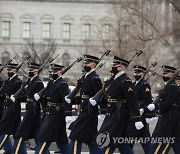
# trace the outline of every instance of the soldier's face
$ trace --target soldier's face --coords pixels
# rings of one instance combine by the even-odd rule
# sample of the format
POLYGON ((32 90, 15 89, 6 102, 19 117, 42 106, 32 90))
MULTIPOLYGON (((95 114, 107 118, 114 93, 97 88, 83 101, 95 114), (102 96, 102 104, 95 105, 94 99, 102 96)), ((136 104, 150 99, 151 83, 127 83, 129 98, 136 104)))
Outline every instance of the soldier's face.
POLYGON ((163 75, 163 76, 171 78, 172 77, 174 73, 170 72, 163 75))
POLYGON ((143 77, 144 77, 145 74, 141 71, 137 70, 135 70, 134 73, 134 77, 136 81, 138 81, 143 77))
POLYGON ((84 65, 85 66, 89 67, 94 68, 96 64, 92 62, 88 62, 84 63, 84 65))
POLYGON ((52 74, 54 74, 60 76, 62 75, 62 71, 58 70, 57 71, 53 71, 52 74))
POLYGON ((125 66, 120 64, 119 64, 114 67, 117 67, 117 69, 120 73, 120 71, 124 71, 125 70, 125 66))
POLYGON ((34 72, 32 73, 37 74, 38 70, 39 69, 29 69, 29 72, 34 72))
POLYGON ((28 73, 30 78, 31 77, 32 77, 38 74, 38 69, 34 69, 30 68, 28 73))
POLYGON ((16 69, 7 68, 9 69, 6 70, 10 73, 14 73, 15 74, 16 73, 16 69))
POLYGON ((144 75, 144 73, 143 72, 135 71, 134 72, 134 76, 139 76, 143 77, 144 75))

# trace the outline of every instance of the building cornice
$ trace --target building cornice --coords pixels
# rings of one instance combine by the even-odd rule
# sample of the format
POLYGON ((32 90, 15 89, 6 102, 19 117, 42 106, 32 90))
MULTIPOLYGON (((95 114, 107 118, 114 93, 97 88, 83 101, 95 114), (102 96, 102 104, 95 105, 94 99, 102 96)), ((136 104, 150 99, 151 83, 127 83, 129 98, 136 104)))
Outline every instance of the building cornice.
MULTIPOLYGON (((105 4, 109 3, 110 0, 0 0, 1 1, 7 1, 5 2, 10 1, 18 1, 33 2, 57 2, 72 3, 107 3, 105 4)), ((115 1, 117 0, 112 0, 115 1)))

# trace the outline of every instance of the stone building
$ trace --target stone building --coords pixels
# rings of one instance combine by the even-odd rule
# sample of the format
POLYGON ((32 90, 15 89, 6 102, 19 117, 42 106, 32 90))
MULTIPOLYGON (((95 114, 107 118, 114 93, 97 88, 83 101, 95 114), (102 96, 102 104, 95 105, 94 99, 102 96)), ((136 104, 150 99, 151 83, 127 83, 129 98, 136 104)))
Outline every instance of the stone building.
MULTIPOLYGON (((115 23, 111 13, 112 9, 112 4, 109 3, 109 0, 0 0, 0 63, 4 64, 9 58, 15 57, 15 52, 20 51, 18 59, 22 59, 25 55, 23 52, 23 48, 29 41, 42 42, 48 46, 49 40, 55 40, 57 46, 56 55, 58 52, 59 56, 57 62, 66 66, 67 66, 85 53, 94 54, 92 55, 100 56, 105 49, 103 42, 108 48, 111 48, 116 40, 112 40, 115 38, 111 32, 111 28, 115 23)), ((174 43, 175 42, 179 43, 179 36, 180 36, 178 24, 169 23, 173 17, 173 11, 172 6, 167 3, 167 0, 157 1, 160 9, 159 11, 165 16, 160 18, 163 24, 167 17, 169 22, 164 25, 173 25, 176 30, 174 43)), ((65 76, 67 78, 77 79, 81 74, 82 63, 81 63, 74 66, 65 76)), ((100 71, 101 76, 106 77, 109 75, 109 67, 111 63, 108 59, 104 67, 100 71)), ((134 29, 129 30, 130 26, 126 24, 123 28, 133 33, 134 29)), ((44 71, 43 78, 47 77, 47 72, 44 71)), ((113 0, 117 2, 119 0, 113 0)), ((142 3, 146 1, 142 0, 142 3)))
MULTIPOLYGON (((59 55, 60 59, 57 63, 61 63, 66 66, 73 62, 77 58, 85 53, 93 54, 99 56, 98 51, 87 50, 87 43, 91 38, 91 34, 96 23, 101 27, 100 32, 101 30, 103 39, 108 40, 110 24, 108 9, 110 9, 110 4, 109 6, 108 0, 5 0, 1 0, 0 3, 0 55, 0 62, 4 64, 9 58, 14 56, 14 50, 24 46, 28 41, 32 40, 36 42, 43 42, 47 44, 48 40, 55 39, 57 45, 57 49, 56 51, 59 55)), ((67 73, 68 77, 76 77, 80 76, 81 71, 81 65, 79 64, 72 70, 67 73)), ((98 39, 93 40, 98 47, 98 39)), ((19 55, 23 56, 23 52, 19 55)))

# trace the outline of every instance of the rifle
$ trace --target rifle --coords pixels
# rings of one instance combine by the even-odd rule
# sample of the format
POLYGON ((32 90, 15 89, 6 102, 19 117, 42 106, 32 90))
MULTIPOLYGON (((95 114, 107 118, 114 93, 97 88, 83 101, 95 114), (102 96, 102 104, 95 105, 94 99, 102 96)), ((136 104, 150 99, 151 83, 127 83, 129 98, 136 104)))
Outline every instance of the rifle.
MULTIPOLYGON (((42 65, 38 70, 38 74, 43 70, 47 63, 46 63, 42 65)), ((56 56, 48 61, 49 64, 55 60, 59 55, 58 53, 56 56)))
MULTIPOLYGON (((21 87, 14 95, 15 100, 19 98, 22 94, 24 89, 29 82, 30 82, 31 78, 29 77, 27 81, 23 83, 21 87)), ((43 70, 47 63, 45 64, 43 64, 38 70, 38 74, 43 70)), ((53 62, 58 55, 57 56, 53 58, 50 60, 49 60, 48 64, 49 63, 53 62)))
MULTIPOLYGON (((78 62, 78 63, 84 58, 81 57, 79 58, 78 58, 71 64, 62 70, 62 75, 66 73, 74 64, 78 62)), ((41 90, 38 94, 40 97, 44 96, 44 95, 50 86, 53 81, 54 80, 49 80, 49 81, 46 87, 41 90)))
POLYGON ((71 64, 62 70, 62 75, 66 73, 76 62, 80 63, 78 62, 82 61, 83 58, 81 57, 79 58, 78 58, 71 64))
MULTIPOLYGON (((77 85, 67 97, 68 99, 72 100, 76 95, 81 87, 81 84, 85 76, 85 73, 81 78, 77 80, 78 82, 78 84, 77 85)), ((102 67, 103 66, 102 62, 101 64, 99 64, 101 60, 102 60, 104 56, 108 56, 111 51, 112 47, 111 49, 106 50, 103 54, 99 59, 96 66, 95 70, 97 70, 97 69, 102 67)))
MULTIPOLYGON (((102 88, 97 94, 96 92, 96 95, 91 98, 97 102, 101 102, 100 101, 104 95, 106 91, 106 89, 110 84, 113 80, 115 76, 115 74, 111 73, 110 77, 105 81, 105 83, 102 88)), ((143 52, 145 48, 142 50, 140 50, 135 53, 136 54, 132 56, 129 60, 129 62, 132 62, 135 57, 139 57, 143 52)))
POLYGON ((160 89, 157 97, 156 97, 152 103, 155 104, 157 104, 162 96, 162 95, 166 89, 171 83, 179 74, 180 70, 180 67, 173 75, 171 79, 170 77, 170 81, 169 79, 165 86, 162 87, 161 90, 160 89))
POLYGON ((145 72, 145 74, 147 74, 153 66, 153 68, 159 63, 155 62, 154 63, 153 62, 145 72))
POLYGON ((153 71, 152 73, 151 71, 151 75, 147 78, 146 77, 145 81, 148 81, 151 77, 156 75, 157 73, 153 71))
MULTIPOLYGON (((10 79, 8 79, 4 81, 2 87, 0 89, 0 96, 4 95, 3 94, 4 89, 7 84, 9 80, 10 79)), ((0 73, 1 73, 7 65, 11 63, 14 58, 12 59, 10 59, 2 68, 1 66, 0 73)))
POLYGON ((5 67, 11 63, 14 58, 12 59, 10 59, 5 65, 0 68, 0 74, 4 69, 5 67))
POLYGON ((18 65, 16 71, 17 69, 17 73, 18 72, 20 68, 21 68, 25 61, 31 58, 30 54, 29 56, 28 56, 18 65))

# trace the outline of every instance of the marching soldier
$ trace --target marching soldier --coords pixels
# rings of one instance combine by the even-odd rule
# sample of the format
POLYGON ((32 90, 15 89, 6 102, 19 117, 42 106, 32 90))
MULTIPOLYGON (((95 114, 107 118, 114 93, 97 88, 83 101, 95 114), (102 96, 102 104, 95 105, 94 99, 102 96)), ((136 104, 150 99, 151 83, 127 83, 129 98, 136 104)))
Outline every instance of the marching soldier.
MULTIPOLYGON (((4 106, 4 97, 2 96, 0 96, 0 120, 1 120, 3 112, 4 106)), ((7 141, 4 145, 4 150, 7 151, 11 148, 10 147, 9 148, 10 144, 9 145, 7 141)), ((1 77, 0 80, 0 89, 3 88, 3 83, 4 83, 1 77)), ((0 66, 1 68, 1 63, 0 66)))
POLYGON ((178 95, 178 102, 176 108, 176 110, 178 115, 177 119, 179 119, 177 127, 178 129, 177 134, 175 139, 175 143, 172 144, 172 148, 175 154, 180 154, 180 76, 177 76, 176 79, 176 83, 178 87, 178 92, 179 90, 178 95))
MULTIPOLYGON (((25 97, 26 106, 26 110, 23 120, 18 128, 16 133, 15 136, 15 141, 13 147, 13 153, 17 154, 19 153, 23 154, 27 153, 26 149, 25 148, 25 141, 34 137, 37 144, 36 137, 37 136, 35 136, 40 125, 41 113, 40 106, 40 102, 35 102, 34 98, 34 94, 39 92, 44 87, 43 84, 38 75, 38 70, 40 67, 40 65, 35 63, 28 63, 29 67, 29 76, 30 80, 25 91, 25 93, 23 97, 25 97)), ((14 102, 15 101, 15 97, 12 96, 11 98, 14 102)))
MULTIPOLYGON (((66 132, 65 113, 64 105, 66 103, 64 99, 67 94, 68 96, 69 91, 67 83, 62 77, 62 69, 64 66, 56 64, 51 64, 51 69, 53 82, 47 90, 47 95, 46 93, 47 99, 47 105, 48 105, 46 109, 44 109, 46 112, 45 117, 44 117, 38 133, 38 140, 39 142, 36 148, 36 154, 42 154, 47 153, 48 149, 49 145, 50 147, 51 142, 57 142, 58 146, 60 147, 61 151, 62 154, 68 154, 68 141, 66 132)), ((35 98, 36 100, 39 98, 35 98)))
MULTIPOLYGON (((176 106, 178 102, 178 89, 177 85, 174 80, 168 85, 161 97, 159 102, 157 103, 159 104, 151 104, 147 106, 147 109, 151 111, 154 111, 155 109, 159 110, 159 118, 155 128, 152 136, 154 139, 159 138, 173 138, 175 137, 177 132, 178 116, 176 110, 176 106)), ((167 154, 170 149, 170 145, 171 143, 160 141, 162 142, 154 143, 152 145, 152 149, 151 153, 156 154, 163 153, 165 154, 166 152, 167 154)), ((176 70, 174 67, 164 65, 163 67, 162 65, 163 71, 163 79, 165 83, 171 78, 172 78, 176 70)))
MULTIPOLYGON (((82 143, 83 143, 87 144, 89 148, 90 154, 99 154, 100 151, 97 145, 96 140, 98 120, 98 106, 91 106, 89 103, 89 98, 95 95, 102 87, 101 79, 100 78, 96 73, 94 69, 95 68, 97 63, 98 63, 99 58, 91 55, 84 55, 84 70, 85 72, 84 76, 80 90, 80 98, 81 96, 80 103, 80 112, 78 117, 71 125, 72 129, 69 138, 71 139, 70 146, 70 154, 79 154, 81 153, 81 149, 82 143)), ((66 97, 65 100, 69 103, 72 101, 66 97)))
MULTIPOLYGON (((125 137, 129 123, 133 123, 134 129, 135 127, 138 131, 139 130, 144 127, 143 126, 140 115, 136 98, 134 95, 134 91, 132 82, 130 78, 125 74, 126 67, 128 66, 130 62, 126 60, 116 56, 114 56, 113 64, 112 68, 112 72, 115 76, 114 78, 107 89, 105 98, 104 98, 107 102, 107 114, 99 131, 99 133, 98 138, 101 134, 104 138, 105 135, 107 141, 104 141, 107 145, 102 144, 103 138, 99 138, 98 142, 99 146, 100 144, 102 149, 104 147, 103 151, 104 149, 105 154, 111 154, 114 152, 115 148, 119 148, 119 150, 122 154, 126 154, 133 153, 132 147, 128 144, 123 143, 123 144, 114 143, 113 137, 125 137)), ((90 99, 91 104, 95 104, 97 100, 91 99, 90 99)))
MULTIPOLYGON (((4 101, 2 97, 0 95, 0 119, 1 119, 3 112, 4 105, 4 101)), ((0 89, 3 85, 3 81, 0 77, 0 89)), ((0 66, 1 68, 1 63, 0 66)))
MULTIPOLYGON (((134 77, 136 81, 134 83, 134 90, 136 97, 138 101, 139 107, 140 109, 146 107, 144 106, 148 106, 152 101, 151 88, 149 84, 145 79, 145 73, 147 69, 144 67, 139 65, 135 65, 134 68, 134 77)), ((141 116, 144 127, 140 130, 139 137, 146 137, 150 138, 149 126, 146 121, 146 116, 145 114, 141 114, 143 115, 141 116)), ((148 154, 150 152, 151 146, 150 142, 146 142, 148 143, 141 143, 142 147, 143 147, 144 153, 148 154)))
POLYGON ((5 153, 10 153, 12 149, 12 146, 9 137, 9 135, 15 135, 15 133, 19 124, 20 124, 21 116, 21 108, 19 100, 17 100, 14 102, 11 101, 10 96, 16 93, 21 87, 22 81, 19 79, 17 74, 16 73, 18 68, 18 64, 10 63, 7 67, 8 73, 8 77, 9 77, 6 82, 6 84, 4 90, 5 100, 4 105, 4 109, 1 121, 0 122, 0 149, 5 145, 3 144, 8 144, 9 146, 9 148, 7 152, 5 153))

